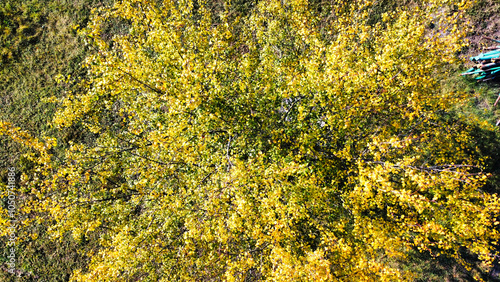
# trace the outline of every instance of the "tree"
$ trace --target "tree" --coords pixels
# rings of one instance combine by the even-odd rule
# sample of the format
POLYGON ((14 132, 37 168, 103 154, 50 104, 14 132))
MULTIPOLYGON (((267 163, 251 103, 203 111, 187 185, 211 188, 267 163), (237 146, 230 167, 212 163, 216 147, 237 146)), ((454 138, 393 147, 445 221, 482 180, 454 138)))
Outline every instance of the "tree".
MULTIPOLYGON (((98 233, 100 248, 93 253, 88 269, 74 271, 74 281, 146 280, 151 281, 303 281, 411 279, 411 275, 388 263, 388 259, 403 258, 411 248, 459 257, 459 249, 464 247, 490 263, 499 236, 495 224, 500 207, 497 195, 481 191, 486 177, 466 129, 442 120, 440 114, 461 101, 463 94, 442 92, 439 83, 450 63, 457 63, 456 52, 461 49, 465 30, 459 23, 467 4, 463 1, 413 1, 395 11, 380 14, 373 3, 362 1, 261 1, 244 6, 230 2, 124 0, 96 13, 89 27, 83 31, 96 51, 86 60, 90 78, 81 83, 88 91, 67 94, 53 123, 60 128, 81 124, 96 137, 92 142, 72 143, 62 156, 50 158, 50 147, 28 138, 19 141, 38 145, 40 176, 28 178, 37 196, 25 207, 47 212, 56 220, 50 229, 56 238, 68 231, 81 240, 98 233), (117 25, 122 27, 120 32, 109 33, 117 25)), ((15 130, 5 125, 5 133, 15 137, 15 130)))

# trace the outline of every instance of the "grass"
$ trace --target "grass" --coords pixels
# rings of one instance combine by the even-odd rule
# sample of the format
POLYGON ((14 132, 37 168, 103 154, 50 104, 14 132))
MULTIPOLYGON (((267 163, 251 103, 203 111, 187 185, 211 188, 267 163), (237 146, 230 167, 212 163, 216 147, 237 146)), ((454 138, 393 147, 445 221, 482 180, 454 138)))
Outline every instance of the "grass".
MULTIPOLYGON (((42 103, 43 99, 53 96, 60 97, 73 86, 69 84, 58 84, 54 79, 58 75, 81 77, 85 74, 80 65, 88 51, 73 27, 77 25, 84 26, 89 18, 91 8, 104 4, 99 0, 54 0, 50 1, 28 0, 23 1, 3 0, 0 6, 0 91, 1 95, 0 112, 0 120, 10 122, 36 136, 46 135, 55 135, 61 140, 80 138, 77 128, 71 128, 61 133, 57 133, 49 125, 55 110, 54 104, 42 103)), ((15 266, 20 270, 21 277, 16 277, 6 272, 7 249, 6 238, 0 238, 0 281, 67 281, 72 273, 73 269, 85 267, 88 259, 77 251, 92 245, 87 242, 84 246, 67 236, 63 242, 55 243, 48 237, 46 228, 41 225, 31 225, 27 231, 32 234, 37 234, 37 239, 24 238, 17 247, 18 261, 15 266)), ((0 176, 5 184, 7 167, 14 166, 17 170, 26 172, 31 169, 31 163, 21 156, 27 151, 3 137, 0 140, 0 159, 1 169, 0 176)))
POLYGON ((494 126, 500 118, 500 102, 495 108, 493 105, 500 92, 500 80, 487 82, 476 82, 474 79, 466 77, 460 77, 459 73, 468 69, 474 65, 469 59, 471 56, 475 56, 486 51, 485 47, 499 45, 499 44, 483 38, 490 37, 500 39, 500 2, 493 0, 478 0, 468 12, 468 16, 474 28, 467 37, 469 44, 467 48, 460 54, 465 62, 463 66, 457 66, 449 80, 445 84, 445 89, 459 90, 459 89, 467 91, 472 97, 468 104, 464 108, 462 113, 471 117, 475 116, 490 123, 494 126))

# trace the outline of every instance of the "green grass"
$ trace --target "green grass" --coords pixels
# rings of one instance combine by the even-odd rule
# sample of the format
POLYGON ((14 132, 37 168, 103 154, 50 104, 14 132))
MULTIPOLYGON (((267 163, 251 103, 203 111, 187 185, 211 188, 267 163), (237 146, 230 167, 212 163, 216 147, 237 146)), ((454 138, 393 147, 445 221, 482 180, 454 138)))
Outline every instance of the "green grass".
POLYGON ((469 45, 462 53, 460 57, 464 58, 465 64, 454 68, 451 76, 444 84, 446 90, 464 90, 470 94, 471 98, 468 104, 465 105, 461 112, 470 118, 476 117, 489 123, 495 125, 500 118, 500 102, 495 108, 493 105, 500 92, 500 80, 485 82, 476 82, 472 77, 460 77, 459 73, 463 72, 474 65, 469 59, 471 56, 475 56, 486 51, 484 47, 500 45, 499 43, 484 39, 485 36, 495 38, 500 40, 500 2, 493 0, 478 0, 468 12, 469 19, 472 23, 473 29, 468 35, 469 45))
MULTIPOLYGON (((500 118, 500 101, 495 108, 494 104, 500 93, 500 84, 497 82, 477 82, 473 77, 465 76, 460 76, 460 74, 470 67, 470 65, 464 65, 462 67, 452 70, 449 78, 442 81, 443 91, 465 92, 468 97, 466 101, 458 106, 455 110, 466 119, 487 122, 489 125, 494 126, 500 118)), ((493 127, 489 128, 493 131, 493 127)))
MULTIPOLYGON (((84 76, 84 72, 80 65, 88 52, 82 38, 77 35, 76 25, 84 26, 89 18, 91 8, 103 4, 96 0, 54 0, 50 1, 26 0, 21 2, 14 0, 3 0, 0 6, 0 120, 10 122, 35 136, 54 135, 64 141, 81 138, 78 128, 71 128, 59 133, 49 126, 56 108, 53 104, 43 103, 42 100, 52 96, 61 97, 74 86, 70 84, 58 84, 54 78, 58 75, 71 76, 76 78, 84 76)), ((45 227, 41 225, 32 225, 23 229, 31 234, 37 234, 37 239, 24 239, 16 249, 19 261, 16 265, 23 273, 22 277, 15 277, 5 271, 7 250, 5 238, 0 238, 0 281, 68 281, 73 269, 85 267, 88 258, 76 251, 92 245, 88 242, 79 244, 67 235, 63 242, 52 242, 48 236, 45 227)), ((5 184, 7 166, 14 166, 18 171, 27 172, 32 169, 32 163, 22 156, 27 150, 3 137, 0 137, 0 176, 5 184)), ((20 201, 26 195, 18 195, 20 201)), ((34 215, 22 215, 27 218, 34 215)))

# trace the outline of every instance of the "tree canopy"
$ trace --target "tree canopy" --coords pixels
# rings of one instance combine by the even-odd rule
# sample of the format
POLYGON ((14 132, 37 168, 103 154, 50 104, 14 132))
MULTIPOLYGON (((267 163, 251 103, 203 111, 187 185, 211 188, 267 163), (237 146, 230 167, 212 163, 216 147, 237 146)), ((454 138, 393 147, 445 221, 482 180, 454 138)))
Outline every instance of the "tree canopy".
POLYGON ((88 28, 82 30, 94 52, 85 60, 88 76, 75 91, 58 100, 59 110, 52 123, 57 129, 81 125, 92 137, 90 141, 62 144, 53 138, 35 138, 7 123, 1 123, 1 132, 32 148, 31 158, 38 168, 35 174, 22 176, 33 197, 23 205, 23 212, 43 212, 51 215, 50 230, 56 239, 69 231, 78 241, 98 236, 99 249, 93 251, 88 268, 74 271, 74 281, 116 281, 127 280, 166 281, 362 281, 411 279, 412 275, 390 264, 390 259, 404 259, 411 248, 459 258, 459 250, 465 248, 487 263, 492 261, 499 236, 496 226, 500 207, 498 196, 482 189, 488 174, 482 172, 483 162, 465 124, 447 122, 442 114, 465 98, 465 93, 443 91, 440 84, 448 65, 458 62, 457 53, 463 46, 466 26, 462 19, 468 1, 431 0, 411 2, 393 11, 379 12, 380 7, 369 1, 285 1, 226 2, 122 0, 112 7, 96 11, 88 28))

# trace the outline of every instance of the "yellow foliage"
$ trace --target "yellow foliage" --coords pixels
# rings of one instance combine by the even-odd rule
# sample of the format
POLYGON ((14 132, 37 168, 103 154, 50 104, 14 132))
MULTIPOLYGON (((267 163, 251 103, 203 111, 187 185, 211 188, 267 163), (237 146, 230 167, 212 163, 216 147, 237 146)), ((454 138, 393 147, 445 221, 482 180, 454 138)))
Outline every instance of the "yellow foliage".
MULTIPOLYGON (((211 280, 242 281, 389 281, 410 279, 411 275, 386 263, 388 259, 402 259, 412 247, 444 254, 466 247, 486 261, 491 261, 491 244, 500 238, 493 227, 500 208, 499 197, 481 191, 486 175, 481 172, 482 160, 473 158, 466 149, 472 139, 457 126, 440 121, 438 114, 464 98, 463 93, 444 93, 438 84, 447 65, 458 61, 455 55, 461 47, 466 29, 458 25, 467 1, 412 1, 413 5, 383 14, 376 22, 371 1, 334 1, 323 6, 323 15, 306 0, 264 0, 248 11, 239 11, 228 1, 221 7, 210 6, 210 2, 125 0, 95 13, 89 27, 82 32, 96 50, 86 61, 89 74, 85 92, 69 95, 60 101, 61 107, 53 122, 61 128, 80 122, 98 137, 91 143, 71 144, 60 162, 43 159, 53 171, 42 178, 43 207, 58 221, 51 229, 55 238, 70 230, 76 238, 92 232, 99 234, 101 249, 94 254, 87 270, 75 270, 74 281, 207 281, 211 280), (125 24, 128 31, 110 36, 103 26, 111 21, 125 24), (455 3, 459 10, 448 10, 455 3), (438 28, 429 29, 432 21, 438 28)), ((13 138, 45 153, 49 147, 1 124, 13 138)))

